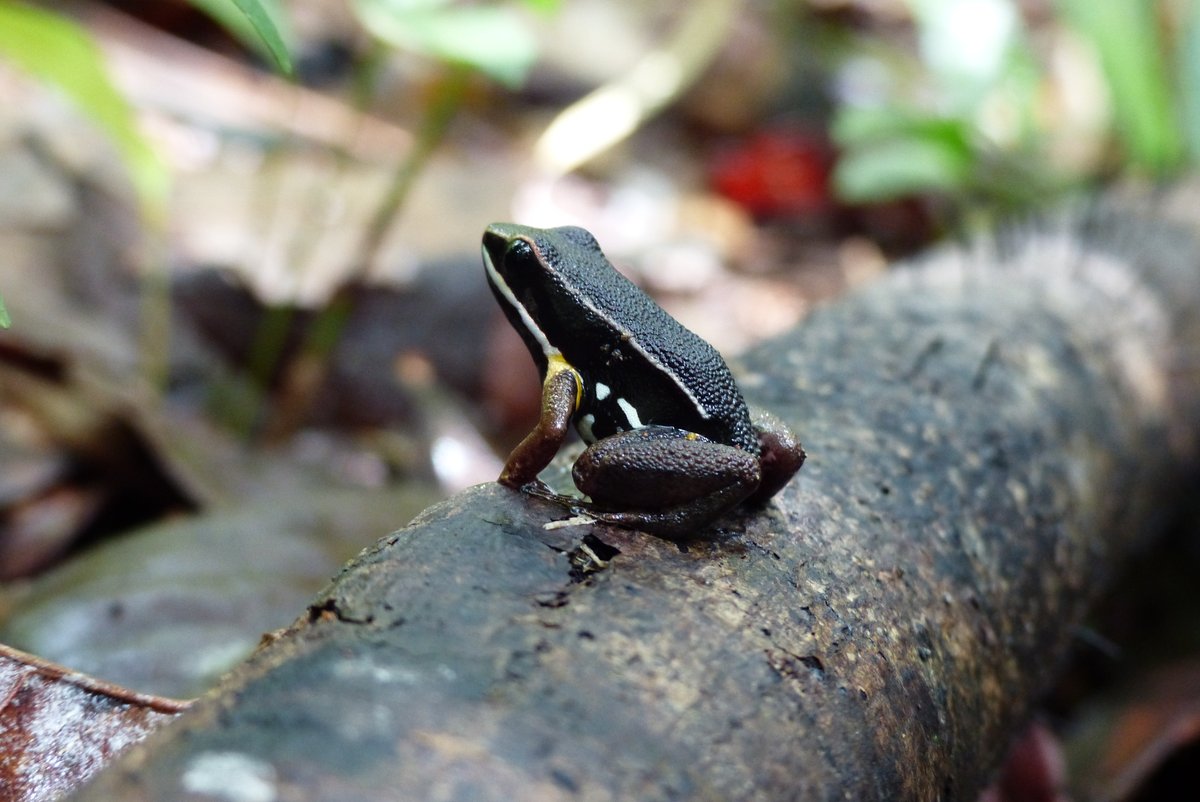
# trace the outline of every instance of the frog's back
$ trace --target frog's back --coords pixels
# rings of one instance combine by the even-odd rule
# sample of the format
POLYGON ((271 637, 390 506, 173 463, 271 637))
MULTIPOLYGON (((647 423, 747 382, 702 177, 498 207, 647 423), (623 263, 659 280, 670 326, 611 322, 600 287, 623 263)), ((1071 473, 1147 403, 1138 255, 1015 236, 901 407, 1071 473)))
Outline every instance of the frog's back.
MULTIPOLYGON (((564 347, 564 357, 583 374, 593 393, 599 384, 599 401, 611 401, 616 430, 638 425, 658 424, 675 426, 754 452, 758 446, 746 407, 731 372, 715 348, 676 321, 639 288, 615 270, 602 253, 591 234, 580 228, 553 229, 553 234, 569 239, 576 247, 570 249, 573 258, 555 264, 562 279, 572 285, 576 297, 587 298, 586 309, 580 311, 579 334, 571 340, 578 352, 564 347)), ((607 436, 602 416, 596 436, 607 436)), ((546 244, 553 249, 553 239, 546 244)))

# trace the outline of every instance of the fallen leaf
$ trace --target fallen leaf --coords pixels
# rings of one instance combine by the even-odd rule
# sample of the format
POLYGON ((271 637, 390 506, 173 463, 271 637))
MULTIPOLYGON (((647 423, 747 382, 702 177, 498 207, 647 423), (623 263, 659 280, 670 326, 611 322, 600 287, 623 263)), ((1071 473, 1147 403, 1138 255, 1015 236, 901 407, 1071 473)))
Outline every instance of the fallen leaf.
POLYGON ((190 702, 141 694, 93 678, 0 644, 0 798, 6 802, 40 802, 58 799, 82 785, 123 750, 136 743, 186 709, 190 702))

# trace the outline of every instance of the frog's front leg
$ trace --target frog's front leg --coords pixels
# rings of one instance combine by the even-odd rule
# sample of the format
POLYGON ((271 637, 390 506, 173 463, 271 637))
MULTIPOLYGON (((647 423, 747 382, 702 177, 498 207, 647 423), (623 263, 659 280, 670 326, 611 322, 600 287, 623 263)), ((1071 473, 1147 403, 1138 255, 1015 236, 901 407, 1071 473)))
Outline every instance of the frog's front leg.
POLYGON ((588 513, 608 523, 639 529, 666 537, 676 537, 690 534, 751 495, 760 483, 759 457, 737 448, 710 441, 696 434, 665 426, 648 426, 607 437, 588 448, 575 463, 572 476, 580 490, 592 498, 592 504, 585 507, 588 513))
POLYGON ((509 487, 518 488, 537 482, 537 476, 551 462, 566 438, 571 420, 579 399, 582 385, 578 373, 563 364, 552 364, 543 386, 541 413, 537 425, 512 451, 497 481, 509 487))

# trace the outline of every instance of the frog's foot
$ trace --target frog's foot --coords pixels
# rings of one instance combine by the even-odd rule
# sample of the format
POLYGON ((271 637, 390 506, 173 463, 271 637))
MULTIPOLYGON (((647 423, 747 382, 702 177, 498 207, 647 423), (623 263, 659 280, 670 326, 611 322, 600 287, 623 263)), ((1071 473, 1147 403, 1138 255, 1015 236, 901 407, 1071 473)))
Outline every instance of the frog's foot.
POLYGON ((516 483, 509 481, 505 481, 505 477, 501 477, 498 481, 501 485, 532 495, 540 497, 550 497, 555 495, 546 483, 541 480, 536 478, 526 482, 516 483))
POLYGON ((664 510, 646 511, 631 510, 623 511, 609 511, 598 508, 593 504, 577 502, 573 509, 606 524, 645 532, 669 540, 685 540, 701 535, 715 518, 737 505, 739 499, 715 508, 698 509, 686 505, 664 510))
POLYGON ((539 479, 535 479, 513 488, 525 494, 549 501, 572 509, 583 502, 578 497, 556 493, 546 483, 539 479))
POLYGON ((642 531, 671 540, 690 538, 703 531, 707 524, 739 503, 745 496, 745 490, 726 490, 668 508, 652 510, 617 509, 575 496, 557 493, 539 479, 517 487, 522 493, 554 503, 567 509, 574 515, 580 515, 610 525, 642 531))

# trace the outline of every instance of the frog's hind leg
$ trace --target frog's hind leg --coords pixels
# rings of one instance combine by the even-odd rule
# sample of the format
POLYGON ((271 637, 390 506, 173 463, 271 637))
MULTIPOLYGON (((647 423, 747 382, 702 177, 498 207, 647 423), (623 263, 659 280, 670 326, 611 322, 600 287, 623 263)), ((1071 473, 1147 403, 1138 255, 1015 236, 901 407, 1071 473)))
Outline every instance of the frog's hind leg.
POLYGON ((589 447, 574 464, 573 477, 580 490, 591 498, 593 503, 577 505, 590 515, 611 524, 638 529, 669 538, 687 537, 752 494, 761 482, 758 456, 672 427, 649 426, 608 437, 589 447))

